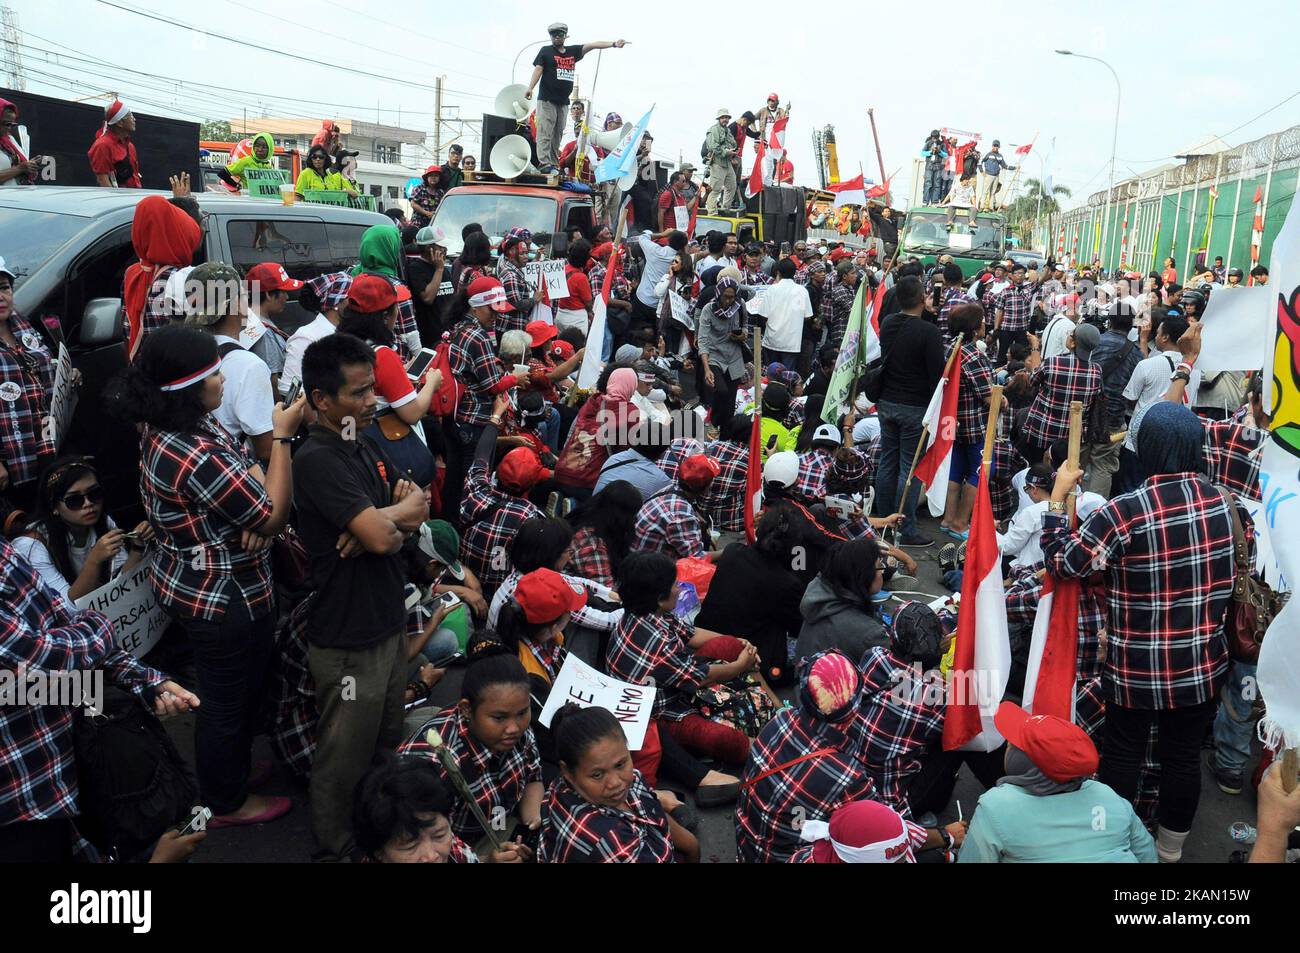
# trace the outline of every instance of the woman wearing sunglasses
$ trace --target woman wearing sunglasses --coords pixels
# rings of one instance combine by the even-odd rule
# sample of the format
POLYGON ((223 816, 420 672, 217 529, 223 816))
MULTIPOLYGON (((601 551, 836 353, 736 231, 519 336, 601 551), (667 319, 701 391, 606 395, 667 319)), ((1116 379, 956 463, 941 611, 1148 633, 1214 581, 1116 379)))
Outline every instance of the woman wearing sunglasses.
POLYGON ((140 561, 154 533, 148 522, 143 520, 128 534, 116 526, 105 510, 103 489, 96 471, 88 458, 65 457, 54 461, 46 470, 39 483, 36 511, 23 536, 14 541, 14 549, 29 561, 48 585, 72 602, 102 586, 121 571, 133 569, 140 561))

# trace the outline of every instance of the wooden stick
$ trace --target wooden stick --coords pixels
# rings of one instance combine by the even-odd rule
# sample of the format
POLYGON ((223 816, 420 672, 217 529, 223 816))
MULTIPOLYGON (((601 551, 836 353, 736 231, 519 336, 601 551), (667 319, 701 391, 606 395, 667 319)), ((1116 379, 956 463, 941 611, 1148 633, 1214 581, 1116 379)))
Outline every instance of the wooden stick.
POLYGON ((1298 774, 1300 770, 1300 752, 1295 748, 1288 748, 1283 751, 1282 766, 1282 783, 1285 792, 1289 794, 1297 788, 1298 774))
MULTIPOLYGON (((926 446, 929 434, 928 423, 924 423, 911 463, 901 496, 898 502, 898 512, 901 513, 907 496, 910 491, 910 485, 914 477, 915 471, 923 450, 926 446)), ((964 333, 959 333, 955 339, 947 358, 941 380, 946 380, 951 372, 954 361, 963 343, 964 333)))
MULTIPOLYGON (((1081 401, 1071 401, 1069 409, 1070 418, 1069 422, 1068 451, 1067 461, 1072 468, 1079 466, 1079 457, 1081 445, 1083 405, 1081 401)), ((1075 517, 1075 510, 1077 494, 1072 491, 1067 498, 1066 504, 1067 508, 1068 524, 1073 528, 1075 517)))
POLYGON ((984 444, 982 455, 982 479, 987 479, 992 459, 996 429, 1001 408, 1003 389, 1003 385, 994 385, 990 390, 989 407, 984 444))

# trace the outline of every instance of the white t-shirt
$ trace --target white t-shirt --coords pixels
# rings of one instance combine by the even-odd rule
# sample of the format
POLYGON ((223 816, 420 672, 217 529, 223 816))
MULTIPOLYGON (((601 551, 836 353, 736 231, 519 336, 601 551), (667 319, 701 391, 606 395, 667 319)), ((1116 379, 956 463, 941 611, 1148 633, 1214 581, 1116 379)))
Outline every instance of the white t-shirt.
POLYGON ((760 291, 749 303, 748 309, 751 314, 764 315, 767 319, 767 326, 763 336, 764 350, 798 353, 801 349, 804 320, 814 315, 807 289, 792 280, 782 279, 760 291))
MULTIPOLYGON (((241 348, 225 355, 221 361, 221 370, 225 379, 222 402, 213 415, 237 441, 243 441, 246 436, 258 436, 269 432, 273 429, 272 412, 274 397, 272 392, 270 371, 265 362, 250 352, 241 348)), ((222 335, 215 335, 219 347, 226 343, 239 343, 233 339, 222 335)))
MULTIPOLYGON (((1041 547, 1043 514, 1047 511, 1048 501, 1044 500, 1036 503, 1031 501, 1029 506, 1019 511, 1011 520, 1006 534, 997 534, 999 549, 1002 555, 1012 557, 1011 565, 1016 567, 1027 566, 1043 561, 1044 557, 1041 547)), ((1085 491, 1080 494, 1076 501, 1076 513, 1080 522, 1104 503, 1105 499, 1097 494, 1085 491)))
MULTIPOLYGON (((1143 414, 1149 406, 1162 399, 1169 388, 1171 376, 1178 363, 1182 361, 1182 354, 1177 349, 1155 354, 1142 360, 1135 366, 1129 381, 1123 393, 1124 399, 1136 401, 1132 417, 1143 414)), ((1130 427, 1125 440, 1125 447, 1136 453, 1135 428, 1130 427)))
POLYGON ((337 328, 322 314, 318 314, 314 320, 296 330, 287 341, 283 369, 281 376, 283 381, 301 380, 303 355, 310 344, 334 333, 337 328))
POLYGON ((877 443, 880 437, 881 429, 878 416, 874 413, 857 421, 854 426, 853 437, 855 447, 862 447, 877 443))
POLYGON ((725 255, 716 258, 706 255, 695 263, 694 270, 697 275, 702 275, 712 268, 719 267, 724 269, 738 267, 735 260, 725 255))
MULTIPOLYGON (((69 556, 71 560, 73 575, 72 579, 65 578, 55 565, 45 541, 28 536, 21 536, 13 540, 13 548, 35 568, 43 582, 70 601, 69 592, 71 585, 84 568, 87 555, 100 538, 93 526, 88 533, 86 541, 81 547, 69 538, 69 556)), ((113 559, 108 579, 115 577, 127 561, 128 549, 125 545, 113 559)), ((111 517, 106 517, 106 529, 115 529, 116 525, 111 517)))
MULTIPOLYGON (((13 163, 7 153, 0 151, 0 173, 13 168, 13 163)), ((6 181, 0 183, 0 187, 18 187, 21 176, 11 178, 6 181)))
POLYGON ((650 238, 650 232, 645 232, 637 240, 646 258, 644 270, 636 290, 637 299, 644 305, 650 308, 657 308, 658 302, 654 293, 657 282, 668 273, 671 263, 678 254, 668 245, 659 245, 650 238))
POLYGON ((1075 326, 1073 321, 1066 315, 1058 315, 1051 320, 1045 330, 1042 345, 1042 359, 1046 360, 1052 357, 1067 353, 1068 349, 1066 343, 1069 334, 1073 332, 1075 326))

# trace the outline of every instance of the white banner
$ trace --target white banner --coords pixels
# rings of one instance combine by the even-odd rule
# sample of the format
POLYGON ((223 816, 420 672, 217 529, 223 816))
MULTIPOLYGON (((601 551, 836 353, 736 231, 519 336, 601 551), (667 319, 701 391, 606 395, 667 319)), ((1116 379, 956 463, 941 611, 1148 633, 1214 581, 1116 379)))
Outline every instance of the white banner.
POLYGON ((1270 339, 1276 319, 1275 297, 1271 286, 1258 285, 1228 290, 1220 286, 1214 290, 1202 320, 1202 344, 1196 367, 1205 375, 1228 371, 1255 371, 1263 368, 1270 350, 1270 339))
POLYGON ((526 278, 531 288, 535 290, 545 281, 546 291, 551 300, 568 297, 569 293, 565 273, 565 261, 561 259, 547 259, 542 261, 528 262, 524 269, 526 278))
POLYGON ((76 600, 75 604, 80 609, 92 609, 105 615, 112 624, 117 645, 137 658, 144 656, 160 639, 168 623, 168 615, 158 601, 149 577, 152 556, 143 560, 134 568, 121 574, 99 588, 76 600))
POLYGON ((552 686, 546 703, 539 716, 540 724, 549 728, 554 715, 564 704, 574 703, 582 707, 602 707, 613 713, 623 728, 630 751, 640 751, 649 724, 656 691, 655 687, 634 685, 602 674, 571 653, 566 658, 552 686))
POLYGON ((56 375, 50 399, 50 410, 47 424, 51 429, 54 444, 57 449, 61 447, 68 431, 77 402, 77 395, 74 377, 75 373, 69 351, 64 344, 60 343, 56 365, 56 375))
POLYGON ((668 293, 672 317, 675 321, 688 330, 694 331, 696 327, 692 312, 692 306, 689 301, 673 290, 669 288, 668 293))

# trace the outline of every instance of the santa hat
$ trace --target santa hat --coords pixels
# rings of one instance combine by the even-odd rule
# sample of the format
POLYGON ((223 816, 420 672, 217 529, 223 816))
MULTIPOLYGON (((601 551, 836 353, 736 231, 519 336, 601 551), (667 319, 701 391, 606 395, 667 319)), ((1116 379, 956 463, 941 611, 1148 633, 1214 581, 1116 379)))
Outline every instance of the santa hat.
POLYGON ((131 109, 119 99, 115 99, 105 110, 105 121, 101 128, 99 135, 101 136, 107 133, 109 127, 117 124, 127 116, 131 114, 131 109))

